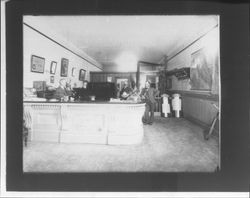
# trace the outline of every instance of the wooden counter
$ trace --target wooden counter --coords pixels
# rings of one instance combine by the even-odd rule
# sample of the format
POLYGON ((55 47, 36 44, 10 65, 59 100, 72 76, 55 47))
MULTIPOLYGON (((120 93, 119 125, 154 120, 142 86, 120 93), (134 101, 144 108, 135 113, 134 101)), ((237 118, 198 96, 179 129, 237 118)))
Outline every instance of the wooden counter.
POLYGON ((55 102, 24 102, 24 118, 27 124, 31 128, 30 141, 37 141, 73 143, 88 143, 101 144, 122 145, 137 144, 141 142, 143 138, 143 127, 141 119, 145 108, 145 103, 122 103, 100 102, 68 102, 63 103, 55 102))

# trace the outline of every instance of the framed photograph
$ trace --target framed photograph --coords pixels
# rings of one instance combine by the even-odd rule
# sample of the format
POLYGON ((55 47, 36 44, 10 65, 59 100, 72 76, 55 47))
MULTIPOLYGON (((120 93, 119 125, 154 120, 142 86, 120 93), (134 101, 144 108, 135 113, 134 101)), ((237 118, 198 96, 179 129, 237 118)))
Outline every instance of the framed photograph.
POLYGON ((112 82, 112 76, 108 76, 107 78, 107 82, 112 82))
POLYGON ((86 74, 86 70, 82 69, 80 69, 79 74, 79 79, 80 81, 84 81, 85 79, 86 74))
POLYGON ((45 58, 34 55, 32 55, 31 58, 31 72, 44 73, 45 59, 45 58))
POLYGON ((46 88, 46 81, 33 81, 33 88, 37 91, 44 91, 46 88))
POLYGON ((68 75, 68 68, 69 60, 65 58, 62 58, 61 61, 61 76, 63 77, 67 77, 68 75))
POLYGON ((50 74, 55 74, 57 65, 57 62, 53 61, 52 60, 50 67, 50 74))
POLYGON ((75 77, 76 69, 75 67, 72 68, 72 72, 71 76, 74 77, 75 77))
POLYGON ((211 58, 209 58, 205 48, 202 48, 196 51, 191 54, 191 62, 190 77, 190 81, 191 89, 193 90, 197 90, 210 91, 212 87, 213 75, 213 66, 214 66, 211 62, 211 58))

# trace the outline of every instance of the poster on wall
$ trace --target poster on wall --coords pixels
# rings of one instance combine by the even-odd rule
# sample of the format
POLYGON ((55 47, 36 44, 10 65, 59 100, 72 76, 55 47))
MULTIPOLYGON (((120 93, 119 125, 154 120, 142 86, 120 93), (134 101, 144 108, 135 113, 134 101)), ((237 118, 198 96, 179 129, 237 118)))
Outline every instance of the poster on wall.
POLYGON ((57 62, 53 61, 51 63, 50 70, 50 74, 55 74, 57 65, 57 62))
POLYGON ((84 81, 85 79, 86 74, 86 70, 82 69, 80 69, 79 74, 79 79, 80 81, 84 81))
POLYGON ((32 55, 31 58, 31 72, 44 73, 45 58, 40 57, 35 55, 32 55))
POLYGON ((190 77, 190 81, 191 89, 194 90, 211 91, 213 80, 213 62, 209 59, 205 49, 203 48, 201 49, 200 49, 191 54, 191 58, 190 77))
POLYGON ((67 77, 68 75, 68 68, 69 60, 65 58, 62 58, 61 61, 61 76, 63 77, 67 77))
POLYGON ((71 76, 74 77, 75 77, 76 69, 77 68, 73 67, 72 70, 71 76))

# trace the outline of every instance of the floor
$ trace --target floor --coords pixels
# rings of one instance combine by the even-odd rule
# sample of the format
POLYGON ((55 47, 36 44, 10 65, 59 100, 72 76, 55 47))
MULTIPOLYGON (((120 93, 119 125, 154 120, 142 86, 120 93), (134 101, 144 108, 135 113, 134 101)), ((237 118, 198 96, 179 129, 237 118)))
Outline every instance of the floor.
POLYGON ((144 139, 142 143, 138 145, 128 146, 115 146, 105 145, 83 144, 65 144, 34 142, 29 142, 27 147, 24 148, 23 155, 23 164, 24 172, 214 172, 219 165, 219 143, 218 138, 212 137, 206 141, 203 137, 203 129, 182 118, 164 118, 158 117, 153 125, 144 125, 144 139))

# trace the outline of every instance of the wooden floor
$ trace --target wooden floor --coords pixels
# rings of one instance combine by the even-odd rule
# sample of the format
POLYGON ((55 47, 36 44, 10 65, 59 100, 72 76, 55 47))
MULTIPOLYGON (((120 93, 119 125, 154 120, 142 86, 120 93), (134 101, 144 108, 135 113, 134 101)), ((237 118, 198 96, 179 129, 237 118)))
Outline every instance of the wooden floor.
POLYGON ((157 117, 153 125, 144 125, 144 138, 142 143, 138 145, 126 146, 94 145, 96 144, 64 144, 36 142, 29 142, 28 147, 24 148, 23 157, 23 166, 25 172, 214 172, 219 165, 219 149, 218 138, 211 137, 207 142, 203 137, 203 130, 199 127, 182 118, 165 118, 157 117))

